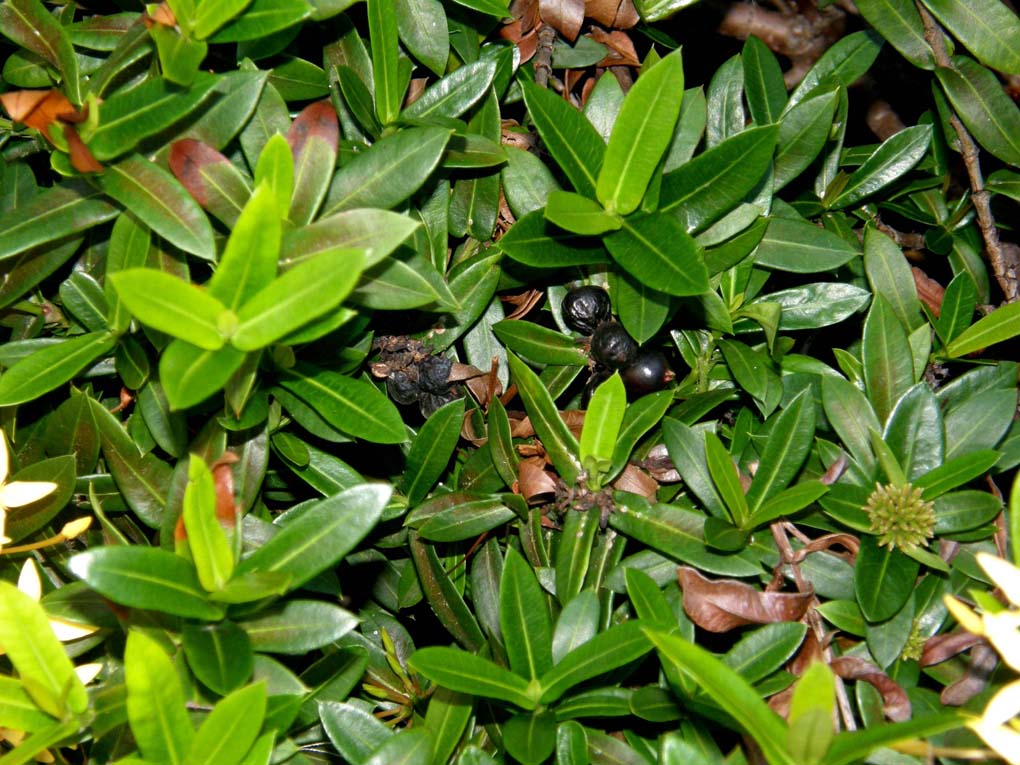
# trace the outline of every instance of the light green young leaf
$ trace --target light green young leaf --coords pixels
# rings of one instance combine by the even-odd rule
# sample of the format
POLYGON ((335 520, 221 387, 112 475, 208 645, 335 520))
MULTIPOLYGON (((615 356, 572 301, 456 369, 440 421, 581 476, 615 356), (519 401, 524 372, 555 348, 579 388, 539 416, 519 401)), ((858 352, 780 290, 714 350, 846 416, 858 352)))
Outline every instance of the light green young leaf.
POLYGON ((290 208, 294 189, 294 166, 292 150, 285 137, 278 133, 271 137, 263 148, 256 166, 254 182, 257 188, 264 184, 270 189, 277 204, 278 216, 285 215, 290 208))
POLYGON ((280 213, 271 187, 267 184, 260 184, 246 204, 231 233, 216 270, 206 286, 209 294, 223 302, 228 309, 236 312, 243 304, 271 282, 276 274, 280 249, 281 229, 280 213))
POLYGON ((225 344, 223 321, 228 309, 214 296, 202 289, 166 272, 145 268, 134 268, 109 275, 121 299, 135 317, 143 323, 206 350, 216 350, 225 344))
POLYGON ((181 765, 191 746, 195 733, 189 718, 182 687, 173 664, 159 643, 138 630, 130 630, 124 654, 125 679, 127 688, 127 715, 137 746, 147 760, 181 765))
POLYGON ((607 471, 610 467, 627 406, 626 401, 626 391, 618 371, 598 386, 589 404, 586 414, 579 444, 579 459, 589 472, 589 480, 597 480, 596 476, 607 471))
POLYGON ((218 521, 216 511, 216 495, 212 474, 204 460, 193 453, 189 462, 188 481, 183 500, 183 516, 188 542, 200 582, 207 591, 220 590, 232 576, 234 565, 234 556, 226 534, 218 521))

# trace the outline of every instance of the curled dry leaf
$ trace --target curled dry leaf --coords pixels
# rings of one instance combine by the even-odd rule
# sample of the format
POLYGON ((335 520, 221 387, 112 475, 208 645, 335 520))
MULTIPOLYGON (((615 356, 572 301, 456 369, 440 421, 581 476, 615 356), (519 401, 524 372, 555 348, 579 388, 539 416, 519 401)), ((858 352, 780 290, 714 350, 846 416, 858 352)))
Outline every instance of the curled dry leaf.
POLYGON ((583 23, 585 15, 585 0, 541 0, 539 5, 541 18, 543 22, 552 26, 566 39, 573 41, 577 38, 583 23))
POLYGON ((901 722, 911 718, 911 706, 908 696, 902 687, 875 665, 857 657, 843 656, 832 660, 830 666, 835 674, 846 680, 860 680, 871 684, 882 696, 884 712, 887 718, 895 722, 901 722))
POLYGON ((654 502, 660 484, 651 476, 633 464, 628 464, 612 485, 614 489, 640 495, 654 502))
POLYGON ((945 290, 940 283, 931 278, 921 269, 912 265, 911 270, 919 299, 923 302, 935 317, 939 317, 945 290))
POLYGON ((518 464, 518 480, 514 492, 522 495, 529 504, 536 503, 544 500, 556 493, 556 480, 554 476, 545 470, 545 459, 536 456, 521 460, 518 464))
POLYGON ((173 28, 177 26, 177 19, 166 1, 155 5, 151 5, 147 7, 147 11, 143 14, 142 19, 147 28, 151 28, 155 24, 173 28))
POLYGON ((814 597, 814 592, 798 593, 762 592, 747 584, 734 580, 710 580, 704 577, 695 569, 688 567, 679 567, 678 572, 679 583, 683 591, 683 605, 685 611, 695 624, 711 632, 726 632, 741 626, 779 622, 797 622, 803 618, 814 597))
POLYGON ((518 320, 522 318, 536 306, 543 296, 543 291, 533 289, 513 295, 501 296, 503 302, 514 306, 514 309, 506 316, 506 320, 518 320))
POLYGON ((64 137, 67 143, 71 164, 78 172, 87 173, 91 172, 98 173, 103 171, 103 165, 97 161, 78 134, 74 126, 64 123, 63 128, 64 137))
POLYGON ((519 25, 522 33, 526 34, 534 30, 538 25, 540 21, 540 0, 513 0, 510 7, 510 14, 513 20, 508 26, 519 25))
POLYGON ((645 459, 636 464, 648 471, 650 475, 660 483, 675 483, 680 481, 681 477, 672 461, 664 444, 657 444, 650 449, 645 459))
POLYGON ((842 476, 848 464, 848 459, 845 452, 841 451, 839 457, 831 464, 823 475, 818 479, 825 485, 832 485, 842 476))
POLYGON ((640 19, 632 0, 585 0, 585 15, 602 25, 614 29, 628 29, 636 25, 640 19))
POLYGON ((593 40, 608 47, 610 52, 598 65, 602 67, 625 66, 639 66, 640 62, 632 41, 626 33, 618 31, 606 32, 595 28, 588 36, 593 40))
POLYGON ((338 118, 335 110, 328 100, 323 100, 311 104, 302 110, 291 125, 287 133, 286 139, 296 160, 299 156, 306 142, 313 137, 325 141, 334 153, 338 150, 340 134, 338 118))
POLYGON ((55 125, 60 127, 61 133, 66 142, 72 166, 80 172, 101 172, 104 168, 94 157, 73 126, 84 121, 88 118, 88 107, 78 110, 57 88, 49 90, 18 90, 0 94, 0 102, 13 120, 39 131, 52 145, 55 140, 50 128, 55 125))
POLYGON ((973 646, 970 655, 970 661, 962 677, 955 682, 945 687, 940 694, 940 700, 944 705, 959 706, 964 704, 976 695, 984 690, 987 685, 988 680, 999 661, 999 656, 992 647, 984 643, 980 643, 973 646))
POLYGON ((933 636, 926 641, 919 663, 923 667, 935 665, 954 657, 976 645, 986 641, 982 636, 962 630, 957 630, 952 632, 933 636))
POLYGON ((859 539, 849 534, 841 533, 832 533, 812 540, 796 553, 795 562, 800 562, 808 555, 812 553, 826 551, 841 555, 830 550, 834 546, 838 545, 847 549, 850 553, 847 557, 852 564, 860 546, 859 539))
MULTIPOLYGON (((535 431, 529 417, 517 412, 508 412, 511 429, 511 436, 515 438, 529 438, 535 436, 535 431)), ((559 412, 561 418, 575 437, 579 437, 583 427, 585 412, 581 410, 567 410, 559 412)))

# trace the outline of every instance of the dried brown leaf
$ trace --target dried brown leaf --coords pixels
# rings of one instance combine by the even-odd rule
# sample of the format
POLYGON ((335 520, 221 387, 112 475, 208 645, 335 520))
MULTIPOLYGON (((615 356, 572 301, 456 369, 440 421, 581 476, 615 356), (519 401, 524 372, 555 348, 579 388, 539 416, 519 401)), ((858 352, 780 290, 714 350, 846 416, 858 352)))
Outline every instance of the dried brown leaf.
POLYGON ((678 578, 683 591, 683 605, 685 611, 695 624, 711 632, 725 632, 741 626, 779 622, 796 622, 802 619, 814 597, 814 592, 798 593, 762 592, 747 584, 734 580, 709 580, 691 567, 679 567, 678 578))
POLYGON ((848 464, 848 459, 845 452, 841 451, 839 456, 829 467, 819 480, 826 485, 831 485, 837 481, 844 472, 848 464))
POLYGON ((640 495, 654 501, 660 484, 647 473, 633 464, 628 464, 612 485, 614 489, 640 495))
POLYGON ((86 145, 81 139, 75 127, 69 124, 63 124, 63 131, 68 147, 71 164, 78 172, 86 173, 93 172, 97 173, 102 172, 104 168, 102 164, 98 162, 86 145))
POLYGON ((559 33, 572 42, 577 38, 583 23, 585 15, 585 0, 541 0, 540 11, 542 21, 554 27, 559 33))
POLYGON ((984 642, 984 638, 975 634, 961 630, 933 636, 926 641, 919 663, 923 667, 935 665, 954 657, 976 645, 984 642))
POLYGON ((518 320, 522 318, 536 306, 543 296, 543 291, 532 289, 515 295, 501 296, 502 301, 514 306, 514 310, 504 317, 508 320, 518 320))
POLYGON ((998 655, 989 645, 982 643, 974 645, 971 651, 971 659, 964 674, 959 680, 944 688, 940 695, 940 700, 944 705, 957 706, 964 704, 976 695, 984 690, 990 677, 998 662, 998 655))
POLYGON ((606 32, 595 28, 588 35, 591 39, 608 47, 611 51, 609 55, 598 64, 602 67, 621 66, 639 66, 640 62, 637 55, 636 50, 630 38, 626 33, 618 31, 606 32))
POLYGON ((834 673, 843 679, 864 681, 872 685, 882 696, 884 712, 887 718, 895 722, 901 722, 911 718, 911 706, 908 696, 902 687, 875 665, 857 657, 842 656, 832 660, 830 665, 834 673))
POLYGON ((945 290, 941 284, 928 276, 925 272, 916 266, 912 266, 911 270, 916 288, 918 297, 932 313, 935 317, 939 317, 945 290))
POLYGON ((628 29, 636 25, 640 19, 632 0, 586 0, 585 5, 585 12, 588 17, 611 29, 628 29))
POLYGON ((523 496, 529 504, 546 499, 556 492, 556 482, 555 477, 544 469, 545 460, 539 456, 521 460, 518 464, 518 479, 515 491, 523 496))

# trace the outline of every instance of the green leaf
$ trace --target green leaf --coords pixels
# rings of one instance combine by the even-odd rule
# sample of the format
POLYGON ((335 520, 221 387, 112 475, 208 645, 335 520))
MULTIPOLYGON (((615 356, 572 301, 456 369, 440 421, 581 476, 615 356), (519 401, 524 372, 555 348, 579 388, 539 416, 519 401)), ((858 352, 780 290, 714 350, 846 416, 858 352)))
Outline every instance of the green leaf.
POLYGON ((159 371, 166 396, 172 410, 182 410, 199 403, 225 386, 244 361, 247 355, 227 345, 217 350, 205 350, 181 340, 173 340, 160 357, 159 371))
MULTIPOLYGON (((465 602, 460 589, 440 559, 434 546, 425 544, 412 534, 410 547, 421 588, 437 618, 447 631, 462 645, 472 650, 479 650, 485 645, 486 639, 474 615, 465 602)), ((464 690, 451 684, 449 687, 455 690, 464 690)), ((495 597, 491 609, 495 610, 495 597)))
POLYGON ((900 322, 910 332, 923 324, 920 304, 911 268, 900 247, 882 232, 870 225, 865 228, 864 245, 864 264, 866 273, 873 292, 884 297, 900 322))
POLYGON ((244 13, 227 23, 210 38, 210 42, 220 43, 258 40, 297 24, 311 15, 314 8, 305 0, 252 0, 244 13))
POLYGON ((1016 394, 1015 390, 995 389, 975 393, 961 404, 950 409, 945 416, 945 429, 946 459, 952 459, 978 450, 995 448, 1009 429, 1016 406, 1016 394))
POLYGON ((109 277, 126 307, 143 323, 206 350, 216 350, 224 345, 225 339, 221 326, 227 309, 216 297, 202 289, 166 272, 147 268, 133 268, 113 274, 109 277))
POLYGON ((698 295, 708 290, 708 275, 701 248, 673 216, 665 213, 655 213, 648 215, 637 214, 624 219, 622 229, 606 237, 605 244, 613 258, 629 274, 645 284, 667 294, 678 296, 698 295))
POLYGON ((182 139, 171 144, 168 157, 169 167, 176 177, 202 207, 227 226, 233 228, 245 204, 252 194, 251 180, 223 155, 201 142, 191 139, 182 139))
POLYGON ((6 214, 0 222, 0 259, 10 258, 38 245, 54 242, 112 219, 121 212, 118 208, 104 199, 103 194, 89 187, 80 181, 68 181, 41 192, 17 208, 17 215, 6 214))
POLYGON ((660 194, 660 211, 673 211, 688 233, 702 230, 734 208, 752 192, 770 167, 779 129, 774 126, 763 126, 742 131, 704 152, 679 168, 663 176, 660 194))
POLYGON ((855 5, 865 20, 873 27, 916 67, 928 70, 935 68, 931 48, 925 39, 923 22, 912 0, 863 0, 855 5))
POLYGON ((708 692, 713 701, 732 717, 746 734, 750 735, 761 748, 767 760, 773 765, 793 765, 796 761, 788 753, 786 747, 786 727, 782 720, 763 702, 755 689, 743 678, 703 648, 670 634, 648 629, 647 634, 664 659, 677 665, 682 672, 692 678, 698 686, 708 692))
POLYGON ((183 765, 238 765, 255 742, 261 729, 266 709, 266 686, 263 681, 235 691, 217 702, 197 731, 183 765))
POLYGON ((188 665, 200 681, 218 694, 225 695, 241 687, 251 678, 254 665, 254 654, 247 633, 230 620, 209 624, 185 624, 181 635, 183 646, 188 665))
POLYGON ((934 510, 936 518, 935 534, 939 535, 959 533, 977 528, 994 520, 1003 510, 1003 502, 986 491, 959 491, 943 495, 934 500, 934 510))
POLYGON ((194 739, 194 730, 188 716, 181 684, 171 661, 157 641, 140 631, 131 630, 128 634, 124 655, 124 667, 127 690, 127 715, 136 744, 147 760, 167 762, 176 765, 182 763, 194 739))
POLYGON ((574 686, 638 659, 650 650, 651 646, 640 621, 631 620, 613 626, 571 651, 541 677, 539 681, 542 689, 541 702, 547 704, 557 700, 568 690, 574 686))
POLYGON ((921 740, 931 737, 960 726, 960 716, 955 712, 935 714, 927 714, 905 722, 879 725, 852 732, 843 732, 837 735, 825 758, 826 765, 850 765, 863 759, 884 746, 890 746, 900 741, 921 740))
POLYGON ((866 391, 880 423, 885 423, 897 400, 915 383, 910 347, 904 328, 893 312, 887 300, 880 294, 876 294, 864 326, 862 353, 866 391))
POLYGON ((924 490, 923 499, 929 500, 967 483, 991 469, 999 459, 999 455, 994 449, 981 449, 946 461, 938 467, 913 481, 913 485, 924 490))
POLYGON ((942 464, 945 442, 942 414, 934 395, 927 383, 921 382, 911 388, 897 401, 886 426, 883 439, 904 471, 906 480, 911 481, 942 464))
POLYGON ((432 541, 447 542, 473 539, 516 518, 518 514, 497 497, 492 497, 465 502, 445 509, 431 516, 418 530, 421 537, 432 541))
POLYGON ((870 535, 862 535, 859 553, 854 570, 854 588, 857 601, 865 618, 871 622, 881 622, 893 616, 904 604, 913 592, 920 565, 901 551, 879 546, 875 537, 870 535))
POLYGON ((836 90, 831 90, 805 100, 787 111, 782 117, 777 138, 774 162, 774 188, 777 192, 807 169, 823 149, 832 128, 840 93, 836 90))
POLYGON ((326 217, 345 210, 374 207, 386 209, 394 207, 418 190, 437 167, 452 133, 449 129, 434 127, 422 127, 403 130, 380 140, 342 166, 335 175, 324 205, 325 211, 321 217, 326 217))
POLYGON ((332 425, 351 435, 377 443, 403 443, 407 437, 402 418, 396 408, 386 396, 369 383, 325 369, 318 369, 308 366, 301 366, 288 370, 280 382, 281 386, 303 400, 332 425))
MULTIPOLYGON (((329 602, 295 599, 290 599, 271 609, 259 612, 258 616, 239 623, 251 640, 253 649, 265 653, 302 654, 325 646, 351 632, 358 624, 358 617, 346 610, 329 602)), ((292 566, 287 572, 296 570, 292 566)))
POLYGON ((21 360, 0 377, 0 406, 10 406, 33 400, 64 384, 115 347, 117 341, 114 335, 105 331, 101 331, 78 336, 41 348, 21 360))
POLYGON ((606 152, 606 145, 589 121, 576 109, 552 91, 530 84, 524 84, 523 91, 525 104, 538 132, 549 152, 578 193, 589 198, 596 198, 596 187, 606 152))
POLYGON ((425 122, 434 118, 454 119, 461 116, 485 95, 491 86, 496 73, 495 62, 479 60, 460 67, 438 81, 427 89, 401 113, 401 119, 416 122, 425 122))
POLYGON ((771 360, 765 352, 755 350, 739 342, 724 340, 718 343, 734 380, 752 396, 763 416, 768 417, 782 401, 782 380, 773 369, 771 360))
POLYGON ((726 666, 738 672, 747 683, 757 683, 781 668, 796 652, 803 642, 806 634, 806 627, 802 623, 780 622, 764 625, 746 633, 721 659, 726 666))
POLYGON ((216 252, 212 229, 208 219, 194 199, 169 172, 136 154, 108 167, 95 181, 104 192, 126 207, 155 232, 184 251, 212 261, 216 252))
POLYGON ((561 188, 549 169, 540 158, 531 153, 512 146, 506 146, 505 151, 507 162, 501 172, 502 187, 508 204, 518 220, 528 214, 544 207, 550 192, 561 188))
POLYGON ((932 129, 930 125, 918 125, 900 131, 882 143, 866 161, 852 173, 837 197, 827 205, 835 210, 856 204, 873 193, 900 179, 918 163, 928 149, 932 136, 932 129))
POLYGON ((883 42, 879 34, 872 30, 862 30, 843 37, 825 52, 805 76, 790 97, 787 107, 789 109, 807 98, 827 89, 840 85, 848 87, 868 71, 880 52, 883 42))
POLYGON ((400 86, 398 51, 398 30, 396 9, 393 3, 385 0, 367 0, 367 12, 371 43, 373 80, 377 114, 381 123, 387 125, 395 120, 399 113, 404 91, 400 86))
POLYGON ((714 433, 705 432, 705 450, 706 462, 713 481, 728 510, 733 524, 745 529, 749 514, 747 500, 737 470, 730 455, 720 440, 714 433))
POLYGON ((682 477, 686 485, 700 501, 710 514, 723 518, 727 517, 725 507, 712 482, 705 457, 705 441, 703 429, 695 430, 684 423, 672 418, 666 418, 663 422, 663 436, 672 461, 682 477))
POLYGON ((711 78, 706 92, 707 110, 707 120, 705 134, 706 146, 713 147, 744 130, 747 120, 743 103, 743 69, 739 55, 734 55, 720 65, 711 78))
POLYGON ((538 436, 561 478, 570 486, 575 483, 581 470, 578 456, 579 444, 562 419, 551 396, 536 374, 525 364, 511 353, 508 357, 511 374, 538 436))
POLYGON ((242 13, 252 0, 206 0, 197 5, 193 23, 192 31, 198 39, 205 39, 227 22, 242 13))
POLYGON ((270 138, 264 146, 255 169, 255 187, 265 186, 270 190, 271 196, 276 202, 275 215, 280 216, 290 209, 293 194, 294 180, 294 163, 292 151, 285 137, 277 133, 270 138))
POLYGON ((871 447, 871 431, 881 432, 881 426, 868 399, 857 386, 839 377, 826 375, 821 378, 822 403, 830 425, 848 449, 852 457, 870 474, 874 467, 875 461, 871 447))
POLYGON ((776 418, 771 420, 768 440, 762 450, 758 469, 747 492, 747 501, 752 517, 756 514, 765 502, 787 486, 799 470, 805 459, 813 441, 815 428, 815 411, 809 392, 800 393, 776 418))
POLYGON ((430 731, 423 728, 401 730, 389 738, 364 761, 363 765, 430 765, 434 742, 430 731))
POLYGON ((145 138, 156 135, 194 111, 210 95, 218 80, 216 76, 202 73, 195 77, 191 85, 183 92, 179 86, 161 78, 149 78, 136 88, 122 89, 103 102, 99 112, 99 124, 88 142, 89 148, 98 161, 110 160, 129 152, 145 138))
POLYGON ((519 553, 510 548, 506 555, 500 584, 499 605, 499 621, 511 669, 515 673, 533 683, 552 668, 552 627, 544 596, 532 568, 519 553))
POLYGON ((851 284, 839 282, 819 282, 770 293, 762 297, 760 301, 778 304, 781 308, 779 329, 787 331, 818 328, 841 322, 867 305, 871 296, 869 291, 851 284))
POLYGON ((507 720, 503 728, 503 742, 508 754, 524 765, 541 765, 553 752, 556 746, 556 715, 548 710, 527 715, 516 715, 507 720))
MULTIPOLYGON (((449 32, 446 15, 443 5, 439 0, 397 0, 397 22, 401 41, 411 54, 438 76, 442 76, 446 69, 449 55, 449 32)), ((440 761, 447 759, 436 757, 440 761)))
POLYGON ((357 251, 335 251, 322 253, 292 268, 260 290, 243 304, 237 312, 237 327, 230 339, 232 345, 239 350, 250 351, 264 347, 338 306, 354 287, 361 273, 362 255, 357 251))
POLYGON ((253 572, 278 572, 292 576, 291 588, 299 587, 320 572, 334 565, 348 554, 377 523, 389 498, 391 490, 387 485, 365 483, 308 506, 295 518, 290 519, 283 529, 237 565, 237 575, 253 572))
POLYGON ((621 218, 607 212, 596 201, 572 192, 556 190, 549 192, 544 213, 547 220, 567 231, 584 236, 592 236, 619 229, 622 224, 621 218))
POLYGON ((222 618, 223 608, 208 601, 197 577, 194 567, 184 559, 165 550, 136 546, 105 546, 94 547, 71 558, 68 563, 69 570, 102 595, 124 606, 154 610, 179 616, 213 620, 222 618))
POLYGON ((794 687, 790 703, 787 742, 788 750, 795 761, 807 763, 822 762, 835 736, 833 717, 836 701, 835 679, 832 670, 823 662, 813 662, 801 676, 794 687))
POLYGON ((767 125, 778 122, 787 100, 787 94, 781 68, 774 54, 758 37, 752 36, 747 38, 741 54, 741 58, 744 72, 744 89, 752 119, 759 125, 767 125))
POLYGON ((531 322, 515 320, 503 320, 492 325, 492 331, 500 341, 510 350, 535 362, 542 364, 569 365, 583 366, 587 364, 587 356, 573 339, 559 332, 531 322))
POLYGON ((75 674, 73 666, 53 631, 46 613, 36 601, 8 582, 0 582, 0 641, 25 690, 40 710, 58 718, 82 714, 89 707, 84 686, 75 674))
POLYGON ((998 0, 974 0, 966 4, 955 3, 948 0, 924 0, 924 4, 941 23, 979 59, 988 66, 1007 74, 1020 74, 1020 22, 1014 12, 998 0))
POLYGON ((183 518, 188 537, 188 543, 200 583, 208 592, 222 588, 230 578, 234 567, 234 556, 226 535, 217 518, 216 511, 216 495, 211 472, 201 457, 191 454, 188 469, 188 484, 185 490, 183 502, 183 518))
POLYGON ((413 441, 407 456, 402 482, 402 486, 410 508, 420 503, 445 471, 459 440, 464 417, 464 399, 457 399, 442 406, 428 418, 413 441))
MULTIPOLYGON (((592 465, 597 473, 605 473, 612 463, 612 458, 623 421, 626 408, 626 391, 619 373, 615 373, 598 386, 588 406, 580 439, 578 456, 583 466, 592 465)), ((586 467, 589 471, 589 480, 596 478, 591 473, 592 468, 586 467)))
POLYGON ((364 763, 370 754, 394 735, 392 731, 367 710, 353 704, 326 700, 320 702, 318 708, 319 716, 325 731, 341 756, 351 763, 364 763))
POLYGON ((806 480, 784 490, 762 504, 751 519, 755 525, 761 525, 782 517, 792 515, 814 503, 828 491, 828 486, 817 480, 806 480))
POLYGON ((149 33, 156 45, 163 76, 167 81, 184 86, 192 85, 199 72, 199 68, 208 53, 208 45, 204 42, 186 36, 177 30, 160 24, 154 24, 149 33))
POLYGON ((452 0, 457 4, 462 6, 499 19, 504 19, 510 16, 507 6, 507 0, 452 0))
POLYGON ((961 333, 946 346, 946 353, 951 358, 958 358, 1011 338, 1020 335, 1020 303, 1008 303, 980 319, 961 333))
POLYGON ((408 665, 441 686, 464 693, 508 702, 524 709, 534 709, 537 705, 537 700, 533 698, 529 683, 522 678, 488 660, 459 649, 450 647, 427 647, 416 651, 407 660, 408 665))
POLYGON ((47 728, 53 725, 54 721, 52 717, 41 710, 28 693, 20 681, 11 677, 0 677, 0 724, 8 728, 33 733, 47 728))
POLYGON ((419 254, 406 256, 406 251, 399 257, 390 257, 366 273, 360 284, 350 295, 350 302, 380 310, 400 310, 428 306, 437 310, 441 309, 456 310, 459 306, 447 282, 431 263, 419 254))
POLYGON ((968 273, 962 272, 954 277, 947 287, 943 297, 939 318, 934 322, 934 326, 941 340, 947 344, 956 338, 971 325, 977 302, 977 292, 972 279, 968 273))
POLYGON ((599 241, 590 239, 580 239, 571 234, 567 234, 548 224, 542 210, 534 210, 523 217, 499 240, 498 247, 513 260, 537 268, 556 268, 568 266, 606 263, 609 259, 605 249, 599 241))
POLYGON ((279 213, 273 193, 269 186, 260 184, 245 206, 234 226, 216 270, 206 286, 209 294, 223 303, 228 309, 236 312, 241 306, 272 281, 276 273, 280 247, 281 226, 279 213))
POLYGON ((797 273, 814 273, 833 270, 853 259, 859 251, 840 237, 807 221, 773 216, 768 222, 768 226, 755 251, 755 264, 769 268, 797 273))
POLYGON ((95 278, 81 271, 75 271, 60 285, 59 295, 65 309, 90 331, 98 331, 107 329, 106 317, 108 308, 103 288, 95 278))
POLYGON ((290 267, 328 251, 345 250, 363 250, 365 260, 363 268, 367 269, 380 263, 419 228, 421 224, 405 215, 378 209, 355 209, 320 218, 314 223, 285 232, 282 247, 283 257, 280 263, 281 267, 290 267))
POLYGON ((79 67, 68 31, 43 5, 39 0, 8 0, 0 9, 0 28, 5 36, 44 59, 59 71, 66 96, 76 105, 81 105, 83 97, 79 76, 79 67))
POLYGON ((650 181, 670 142, 679 113, 683 94, 684 75, 681 55, 678 49, 649 69, 644 69, 625 98, 614 127, 596 183, 596 196, 610 214, 626 215, 638 209, 650 181))

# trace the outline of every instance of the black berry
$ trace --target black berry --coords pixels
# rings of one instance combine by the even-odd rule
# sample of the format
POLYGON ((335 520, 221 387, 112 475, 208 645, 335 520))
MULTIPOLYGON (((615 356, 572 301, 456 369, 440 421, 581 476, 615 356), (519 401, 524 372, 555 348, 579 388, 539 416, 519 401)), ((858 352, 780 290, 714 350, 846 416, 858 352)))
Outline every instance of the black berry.
POLYGON ((626 367, 621 371, 621 377, 630 396, 635 398, 661 390, 665 385, 668 368, 665 358, 658 352, 645 351, 640 354, 626 367))
POLYGON ((592 336, 590 350, 592 356, 596 362, 612 369, 622 369, 628 366, 635 358, 638 352, 638 346, 636 342, 618 322, 605 322, 596 328, 592 336))
POLYGON ((452 362, 449 358, 441 356, 429 356, 420 361, 418 368, 418 385, 422 391, 439 395, 445 394, 449 388, 449 376, 452 366, 452 362))
POLYGON ((592 335, 599 325, 609 320, 611 313, 611 303, 608 293, 602 288, 591 286, 582 286, 570 290, 564 299, 561 307, 563 319, 567 326, 584 335, 592 335))

